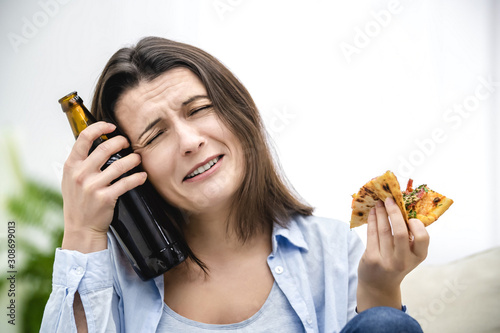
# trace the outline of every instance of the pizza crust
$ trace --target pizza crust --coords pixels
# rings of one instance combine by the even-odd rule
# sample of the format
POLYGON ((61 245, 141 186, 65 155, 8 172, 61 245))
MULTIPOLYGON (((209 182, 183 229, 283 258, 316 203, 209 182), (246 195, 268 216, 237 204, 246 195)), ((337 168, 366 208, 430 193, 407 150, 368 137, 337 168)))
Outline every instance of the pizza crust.
POLYGON ((375 206, 376 200, 373 196, 373 191, 363 186, 357 194, 353 194, 352 212, 350 226, 352 228, 360 226, 367 222, 368 215, 370 210, 375 206))
POLYGON ((353 228, 361 225, 367 223, 369 211, 374 207, 377 200, 385 201, 388 197, 393 198, 399 207, 406 222, 408 222, 408 218, 405 207, 402 193, 400 189, 400 185, 395 175, 391 171, 387 171, 386 173, 373 179, 367 183, 360 189, 358 193, 353 195, 351 220, 350 223, 350 227, 353 228))

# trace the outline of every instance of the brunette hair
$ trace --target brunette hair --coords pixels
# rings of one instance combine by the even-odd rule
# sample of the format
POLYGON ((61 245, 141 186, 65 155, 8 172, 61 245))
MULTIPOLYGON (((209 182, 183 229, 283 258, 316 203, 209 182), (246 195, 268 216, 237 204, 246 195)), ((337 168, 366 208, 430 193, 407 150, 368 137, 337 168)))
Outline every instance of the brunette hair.
POLYGON ((255 104, 248 91, 229 70, 214 57, 202 50, 190 45, 158 37, 146 37, 138 42, 136 46, 123 48, 119 50, 110 58, 100 77, 95 90, 92 106, 92 112, 98 119, 115 121, 114 112, 115 105, 122 94, 129 89, 133 88, 143 81, 149 82, 172 68, 181 67, 187 68, 201 79, 213 104, 214 111, 239 140, 244 150, 246 170, 242 184, 236 195, 230 217, 236 221, 236 233, 243 242, 249 239, 257 230, 266 228, 276 223, 286 228, 292 214, 312 215, 313 208, 303 203, 278 172, 268 145, 262 120, 255 104))

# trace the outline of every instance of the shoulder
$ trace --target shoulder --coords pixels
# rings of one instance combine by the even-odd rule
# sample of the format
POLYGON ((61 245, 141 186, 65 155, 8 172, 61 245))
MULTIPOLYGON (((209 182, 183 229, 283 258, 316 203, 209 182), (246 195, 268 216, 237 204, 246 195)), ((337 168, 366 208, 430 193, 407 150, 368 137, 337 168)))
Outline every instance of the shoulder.
POLYGON ((295 215, 289 221, 291 229, 295 226, 299 229, 307 243, 311 244, 315 241, 333 243, 341 243, 348 242, 352 238, 359 238, 355 231, 351 230, 349 224, 343 221, 326 217, 295 215))
POLYGON ((115 235, 110 230, 108 233, 108 247, 111 260, 114 283, 118 293, 123 294, 130 290, 140 289, 143 293, 147 289, 151 289, 151 292, 155 292, 156 288, 155 283, 156 279, 152 279, 147 281, 142 281, 134 269, 131 261, 127 256, 115 235))
POLYGON ((338 220, 324 217, 295 215, 289 220, 287 227, 275 228, 274 245, 289 269, 300 275, 300 271, 305 271, 311 283, 321 285, 327 279, 334 277, 339 281, 346 284, 352 267, 356 267, 365 248, 360 238, 355 231, 350 229, 349 223, 338 220))
POLYGON ((350 229, 349 223, 338 220, 324 217, 312 216, 294 215, 289 220, 286 227, 275 226, 274 235, 275 244, 277 247, 279 242, 282 248, 286 244, 291 244, 291 248, 298 248, 303 252, 316 257, 319 255, 333 254, 336 256, 347 256, 353 249, 357 252, 363 250, 364 246, 356 232, 350 229))
POLYGON ((108 238, 108 248, 110 253, 116 280, 116 276, 125 276, 130 278, 135 277, 134 275, 135 273, 128 259, 122 249, 117 239, 114 234, 109 230, 107 234, 108 238))
POLYGON ((313 215, 307 216, 297 214, 290 219, 290 223, 295 223, 302 230, 306 231, 310 230, 321 231, 329 230, 330 231, 334 231, 342 233, 347 233, 350 229, 348 223, 338 220, 330 218, 317 216, 313 215))
POLYGON ((152 332, 159 321, 163 304, 163 276, 161 275, 156 278, 145 281, 142 281, 134 270, 131 262, 122 248, 116 236, 110 231, 108 234, 108 247, 111 260, 113 280, 113 285, 118 296, 118 309, 122 327, 127 327, 127 331, 152 332))

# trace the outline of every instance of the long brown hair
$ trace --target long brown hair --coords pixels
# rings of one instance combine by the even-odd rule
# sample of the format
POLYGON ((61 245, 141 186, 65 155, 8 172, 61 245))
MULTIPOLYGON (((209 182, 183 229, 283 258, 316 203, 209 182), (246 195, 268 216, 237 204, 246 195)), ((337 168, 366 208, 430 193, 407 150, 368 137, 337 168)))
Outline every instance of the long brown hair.
POLYGON ((157 37, 145 37, 134 47, 121 48, 110 58, 101 75, 96 87, 92 105, 92 112, 98 119, 116 122, 114 115, 115 104, 124 92, 136 86, 142 81, 149 82, 172 68, 181 67, 188 68, 201 79, 214 106, 214 111, 239 140, 244 150, 246 170, 242 184, 236 195, 229 218, 236 222, 236 233, 242 241, 246 241, 258 231, 276 224, 286 227, 292 214, 312 215, 313 208, 302 202, 278 171, 267 142, 263 123, 256 106, 248 91, 229 70, 214 57, 202 50, 193 46, 157 37))

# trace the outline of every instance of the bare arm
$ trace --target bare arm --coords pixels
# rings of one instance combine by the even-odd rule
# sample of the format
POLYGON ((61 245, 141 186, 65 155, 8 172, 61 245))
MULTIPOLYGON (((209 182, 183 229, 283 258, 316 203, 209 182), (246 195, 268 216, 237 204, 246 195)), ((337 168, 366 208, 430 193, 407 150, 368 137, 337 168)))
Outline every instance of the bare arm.
POLYGON ((77 328, 77 332, 80 333, 86 333, 88 332, 87 323, 83 306, 80 296, 78 292, 76 292, 75 295, 73 307, 74 311, 75 320, 77 328))

